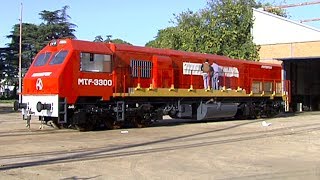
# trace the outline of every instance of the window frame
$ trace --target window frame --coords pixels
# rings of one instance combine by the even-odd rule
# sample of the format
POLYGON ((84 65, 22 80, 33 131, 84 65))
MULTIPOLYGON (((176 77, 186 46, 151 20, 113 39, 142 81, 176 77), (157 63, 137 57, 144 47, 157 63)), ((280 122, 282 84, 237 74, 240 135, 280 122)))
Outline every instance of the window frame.
MULTIPOLYGON (((79 64, 80 66, 79 71, 81 72, 85 72, 102 73, 112 73, 113 71, 113 64, 112 59, 113 61, 113 56, 110 54, 97 53, 82 51, 84 52, 80 52, 80 59, 79 64), (82 63, 83 61, 92 62, 93 65, 95 61, 95 59, 97 55, 101 55, 103 58, 103 60, 98 63, 102 63, 102 70, 99 69, 98 71, 92 70, 91 70, 88 68, 82 68, 86 66, 83 66, 82 63), (81 54, 87 54, 89 55, 87 59, 83 59, 83 55, 81 54), (105 63, 109 63, 109 69, 106 70, 105 67, 105 63), (109 56, 109 60, 106 59, 108 58, 105 58, 109 56)), ((88 64, 89 63, 85 64, 88 65, 88 64)))
POLYGON ((67 50, 61 50, 57 52, 55 52, 52 56, 52 57, 49 62, 50 67, 52 65, 60 65, 64 63, 66 58, 69 54, 69 51, 67 50), (63 60, 62 61, 57 63, 53 63, 55 59, 57 56, 55 55, 60 55, 58 54, 62 53, 65 52, 67 53, 65 54, 63 60))
POLYGON ((35 67, 39 67, 44 66, 49 62, 53 54, 52 52, 48 51, 46 52, 45 52, 38 54, 34 60, 33 66, 35 67), (45 54, 49 54, 49 55, 45 62, 40 64, 40 66, 38 62, 40 56, 43 55, 47 55, 45 54))

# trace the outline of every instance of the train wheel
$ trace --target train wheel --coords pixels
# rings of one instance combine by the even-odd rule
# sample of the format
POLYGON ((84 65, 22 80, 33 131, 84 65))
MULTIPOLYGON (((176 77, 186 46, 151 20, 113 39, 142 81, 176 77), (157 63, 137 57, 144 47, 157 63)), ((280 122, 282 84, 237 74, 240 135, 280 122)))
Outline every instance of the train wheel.
POLYGON ((75 126, 77 130, 82 131, 89 131, 93 130, 96 126, 95 116, 87 116, 87 118, 85 122, 84 123, 76 124, 75 126))
POLYGON ((142 128, 146 127, 146 124, 144 123, 142 118, 140 117, 135 117, 132 119, 132 123, 134 127, 138 128, 142 128))
POLYGON ((271 109, 270 110, 266 112, 266 117, 268 118, 272 118, 276 116, 276 115, 280 113, 275 110, 271 109))
POLYGON ((94 129, 94 125, 89 123, 84 123, 86 124, 79 124, 75 125, 75 128, 79 131, 83 132, 86 131, 90 131, 94 129))
POLYGON ((249 114, 251 113, 250 108, 248 105, 249 104, 243 103, 240 106, 239 104, 238 110, 235 116, 235 118, 239 119, 241 120, 250 118, 251 115, 249 114))
POLYGON ((105 127, 110 130, 117 129, 119 129, 121 126, 117 124, 116 123, 114 120, 106 120, 104 123, 105 127))
POLYGON ((267 109, 266 114, 267 118, 272 118, 278 115, 281 111, 280 107, 282 106, 279 104, 274 103, 270 103, 267 105, 267 109))

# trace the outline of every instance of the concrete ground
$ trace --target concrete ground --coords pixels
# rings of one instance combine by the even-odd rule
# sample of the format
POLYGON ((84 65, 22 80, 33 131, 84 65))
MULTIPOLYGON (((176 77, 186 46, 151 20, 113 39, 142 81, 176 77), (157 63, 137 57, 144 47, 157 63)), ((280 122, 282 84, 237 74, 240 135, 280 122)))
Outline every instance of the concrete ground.
POLYGON ((25 129, 25 121, 21 120, 21 115, 12 111, 8 108, 1 106, 0 111, 0 179, 58 179, 62 180, 91 179, 219 179, 234 179, 238 180, 257 179, 320 179, 320 112, 307 112, 296 114, 286 114, 282 117, 270 119, 199 122, 191 122, 175 120, 168 120, 148 128, 125 129, 85 132, 80 132, 73 130, 55 130, 49 127, 40 130, 38 119, 31 120, 31 130, 25 129), (263 120, 272 125, 262 126, 263 120))

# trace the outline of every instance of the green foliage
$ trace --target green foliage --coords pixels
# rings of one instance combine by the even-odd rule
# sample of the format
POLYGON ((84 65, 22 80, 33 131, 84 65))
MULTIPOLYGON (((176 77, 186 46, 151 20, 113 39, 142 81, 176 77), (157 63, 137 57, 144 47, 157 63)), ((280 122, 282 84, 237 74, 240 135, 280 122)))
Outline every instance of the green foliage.
POLYGON ((93 42, 103 42, 104 41, 102 36, 100 35, 98 36, 96 36, 93 42))
MULTIPOLYGON (((22 58, 23 62, 22 64, 22 68, 26 68, 30 66, 31 62, 31 58, 43 47, 39 43, 38 38, 41 36, 39 32, 39 26, 32 24, 27 23, 23 23, 22 26, 23 27, 22 32, 22 58)), ((11 39, 11 43, 8 44, 10 50, 8 53, 8 59, 12 61, 12 64, 9 66, 18 67, 19 50, 20 26, 21 25, 18 24, 14 25, 13 30, 10 35, 6 37, 11 39)), ((18 72, 14 72, 15 74, 18 72)))
POLYGON ((12 99, 7 98, 7 100, 5 97, 1 96, 0 99, 0 104, 9 104, 11 108, 13 103, 14 103, 15 99, 10 98, 12 99))
POLYGON ((74 24, 69 22, 70 17, 66 12, 69 7, 70 6, 64 6, 61 10, 57 10, 52 12, 44 10, 39 13, 40 17, 44 22, 40 24, 39 29, 41 33, 42 41, 44 45, 46 44, 53 39, 65 38, 69 38, 74 39, 75 37, 74 33, 77 26, 74 24))
POLYGON ((8 63, 7 60, 7 54, 8 48, 0 48, 0 78, 1 80, 5 78, 5 74, 7 74, 7 69, 6 67, 8 63))
POLYGON ((111 35, 107 36, 107 40, 106 38, 105 41, 101 35, 97 35, 99 36, 96 36, 93 42, 106 42, 106 43, 110 42, 118 44, 125 44, 132 45, 132 44, 128 42, 118 38, 114 39, 111 39, 111 35))
POLYGON ((175 20, 173 22, 175 26, 166 28, 158 31, 158 33, 155 39, 145 45, 151 47, 166 48, 195 52, 210 53, 227 56, 233 58, 252 60, 258 60, 258 54, 259 46, 255 45, 252 41, 251 29, 253 25, 252 11, 252 7, 256 6, 255 0, 209 0, 206 8, 202 9, 195 13, 189 10, 180 14, 175 16, 175 20))
MULTIPOLYGON (((40 25, 38 25, 27 23, 22 23, 22 75, 25 73, 31 64, 34 57, 37 53, 39 51, 53 39, 58 38, 76 38, 74 34, 76 25, 69 22, 70 16, 67 15, 68 6, 64 6, 61 10, 51 11, 53 12, 44 10, 39 13, 40 17, 43 21, 40 25)), ((18 70, 19 48, 20 28, 20 24, 14 24, 11 34, 6 37, 12 40, 8 44, 6 50, 2 52, 1 58, 2 60, 0 66, 4 66, 3 70, 5 77, 12 85, 18 81, 18 70)))
POLYGON ((162 48, 179 49, 180 46, 181 48, 181 36, 179 31, 177 27, 169 27, 165 29, 163 29, 158 31, 158 34, 156 39, 148 42, 145 46, 152 47, 162 48))
POLYGON ((128 42, 118 38, 114 39, 111 40, 112 43, 121 44, 125 44, 132 45, 132 44, 128 42))
POLYGON ((272 8, 275 6, 270 3, 265 3, 259 2, 253 7, 256 8, 261 8, 270 13, 283 17, 288 18, 289 16, 289 15, 285 9, 277 8, 272 8))
POLYGON ((223 55, 233 58, 253 60, 258 60, 258 48, 252 41, 251 29, 253 25, 253 17, 252 6, 256 3, 252 0, 224 0, 222 1, 213 1, 208 4, 211 10, 207 16, 207 20, 213 19, 210 29, 211 27, 215 33, 216 40, 216 44, 219 44, 219 48, 211 47, 216 49, 216 54, 223 55))

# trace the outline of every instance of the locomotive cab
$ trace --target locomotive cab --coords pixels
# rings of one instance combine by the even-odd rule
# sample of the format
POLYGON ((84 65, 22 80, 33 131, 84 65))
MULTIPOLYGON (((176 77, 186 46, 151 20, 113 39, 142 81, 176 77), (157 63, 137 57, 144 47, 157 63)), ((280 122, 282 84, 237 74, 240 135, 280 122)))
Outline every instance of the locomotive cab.
MULTIPOLYGON (((43 116, 47 116, 58 117, 58 108, 56 108, 58 104, 59 96, 59 80, 60 76, 63 71, 63 66, 66 62, 71 53, 69 49, 59 49, 57 41, 52 41, 48 46, 38 53, 28 71, 25 75, 23 82, 22 101, 19 105, 22 109, 22 113, 25 118, 30 119, 32 115, 43 116)), ((63 44, 64 42, 58 42, 63 44)))
POLYGON ((73 105, 85 98, 109 100, 112 95, 112 87, 113 83, 112 78, 112 51, 107 47, 105 43, 96 43, 81 41, 74 41, 66 39, 64 40, 53 40, 43 49, 37 54, 23 80, 22 102, 16 105, 19 108, 21 108, 24 119, 30 120, 32 115, 38 116, 46 120, 51 119, 56 119, 58 123, 67 123, 67 116, 68 106, 73 105))

